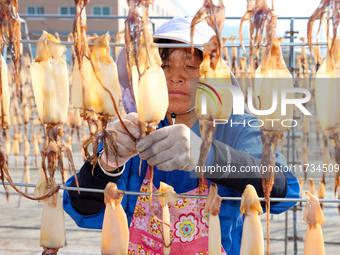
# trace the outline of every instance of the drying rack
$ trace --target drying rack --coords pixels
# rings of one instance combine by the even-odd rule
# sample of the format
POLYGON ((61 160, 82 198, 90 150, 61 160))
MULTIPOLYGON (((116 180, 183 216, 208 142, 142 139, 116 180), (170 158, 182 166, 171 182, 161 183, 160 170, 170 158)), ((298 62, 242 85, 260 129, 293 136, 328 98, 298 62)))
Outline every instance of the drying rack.
MULTIPOLYGON (((286 33, 290 42, 286 43, 280 43, 280 47, 289 47, 289 59, 288 68, 294 76, 296 69, 294 65, 295 61, 295 54, 294 47, 308 46, 308 43, 298 42, 294 42, 295 36, 298 32, 294 31, 294 20, 306 20, 310 17, 278 17, 279 20, 290 20, 290 29, 286 33)), ((26 39, 21 40, 21 44, 28 44, 31 59, 33 60, 31 44, 36 44, 38 40, 31 40, 28 36, 28 30, 26 22, 21 18, 28 18, 32 17, 37 18, 68 18, 73 19, 75 15, 58 15, 44 14, 38 15, 24 14, 20 14, 22 24, 24 25, 25 34, 27 35, 26 39)), ((285 212, 285 240, 285 254, 289 254, 287 252, 288 239, 294 240, 294 254, 297 254, 297 243, 303 239, 297 236, 297 212, 299 209, 295 205, 291 210, 293 211, 293 237, 288 237, 288 211, 285 212)), ((295 139, 300 138, 295 135, 295 129, 293 128, 287 133, 287 154, 286 156, 288 165, 294 165, 300 163, 296 161, 295 148, 295 139)), ((270 202, 306 202, 306 199, 302 198, 270 198, 270 202)), ((125 19, 127 16, 111 15, 105 16, 97 15, 88 15, 87 19, 125 19)), ((191 44, 180 44, 173 43, 169 44, 157 44, 161 48, 190 48, 191 44)), ((179 194, 178 196, 182 198, 192 198, 203 199, 207 196, 193 195, 183 195, 179 194)), ((79 188, 79 191, 84 192, 94 192, 103 193, 103 190, 97 189, 79 188)), ((340 199, 319 199, 320 202, 327 203, 340 203, 340 199)), ((127 195, 143 195, 148 196, 150 193, 123 191, 127 195)), ((174 18, 169 16, 149 16, 150 20, 157 19, 169 19, 174 18)), ((18 186, 34 188, 36 184, 17 183, 13 183, 18 186)), ((78 191, 78 189, 74 187, 66 187, 60 184, 60 189, 63 190, 78 191)), ((223 200, 240 201, 242 197, 222 197, 223 200)), ((241 44, 228 43, 223 45, 223 47, 235 47, 240 48, 241 44)), ((114 47, 124 47, 125 43, 110 43, 109 46, 114 47)), ((327 42, 313 42, 313 45, 327 46, 327 42)), ((72 46, 74 42, 62 41, 59 42, 67 46, 72 46)), ((226 20, 240 20, 242 17, 226 17, 226 20)), ((203 44, 194 44, 194 47, 203 47, 203 44)), ((3 183, 0 180, 0 184, 9 185, 8 181, 3 183)), ((162 195, 154 192, 153 196, 160 196, 162 195)), ((249 43, 245 43, 243 47, 249 47, 249 43)), ((265 198, 260 198, 260 201, 265 201, 265 198)), ((153 30, 156 30, 153 22, 153 30)), ((340 243, 331 242, 334 244, 340 244, 340 243)), ((266 44, 261 45, 265 46, 266 44)))
MULTIPOLYGON (((104 190, 102 189, 84 188, 80 187, 79 189, 76 187, 69 187, 62 185, 56 185, 60 187, 60 190, 74 191, 87 192, 100 193, 104 193, 104 190)), ((273 202, 306 202, 306 198, 272 198, 271 196, 270 201, 273 202)), ((206 199, 207 197, 208 196, 200 195, 189 195, 177 194, 176 196, 180 198, 185 198, 206 199)), ((145 192, 121 191, 126 195, 147 196, 151 195, 149 194, 151 193, 145 192)), ((16 183, 12 183, 16 186, 23 187, 35 188, 36 184, 22 183, 14 182, 16 183)), ((340 203, 340 199, 319 199, 319 202, 324 203, 340 203)), ((222 200, 239 201, 241 201, 241 197, 221 197, 222 200)), ((153 193, 152 196, 164 196, 164 194, 157 193, 153 193)), ((1 182, 0 180, 0 185, 10 185, 10 183, 6 182, 1 182)), ((265 197, 260 197, 259 200, 263 202, 265 201, 265 197)))

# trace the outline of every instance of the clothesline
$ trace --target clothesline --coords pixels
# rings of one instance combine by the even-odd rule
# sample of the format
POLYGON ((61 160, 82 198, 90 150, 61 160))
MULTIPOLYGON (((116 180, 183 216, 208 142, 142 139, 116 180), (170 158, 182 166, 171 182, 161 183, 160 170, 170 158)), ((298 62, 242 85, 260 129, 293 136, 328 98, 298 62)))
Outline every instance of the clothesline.
MULTIPOLYGON (((306 198, 270 198, 271 203, 272 202, 306 202, 306 198)), ((100 189, 84 188, 80 187, 79 190, 81 192, 87 192, 104 193, 104 190, 100 189)), ((184 195, 178 194, 178 197, 183 198, 189 198, 206 199, 207 197, 208 196, 198 195, 184 195)), ((144 192, 123 191, 125 195, 135 195, 148 196, 149 194, 150 193, 144 192)), ((319 199, 319 202, 328 203, 340 203, 340 199, 319 199)), ((63 185, 59 185, 61 190, 79 191, 78 190, 78 188, 74 187, 67 187, 63 185)), ((34 184, 20 183, 14 183, 15 186, 19 186, 28 187, 34 188, 36 185, 34 184)), ((222 200, 239 201, 241 200, 241 197, 222 197, 222 200)), ((153 196, 164 196, 164 194, 154 193, 153 192, 153 196)), ((262 197, 261 196, 260 201, 264 201, 266 200, 262 197)), ((10 184, 8 182, 4 182, 5 186, 10 184)), ((0 184, 2 185, 2 183, 0 180, 0 184)))
MULTIPOLYGON (((157 44, 159 48, 190 48, 191 46, 190 44, 174 43, 167 43, 169 44, 163 43, 159 43, 161 44, 157 44)), ((294 43, 280 43, 280 46, 283 47, 308 46, 308 44, 306 43, 301 42, 298 42, 294 43)), ((23 44, 36 44, 38 40, 26 40, 22 39, 20 42, 23 44)), ((236 44, 228 43, 223 45, 223 47, 241 47, 241 44, 236 44)), ((126 45, 123 43, 110 43, 109 46, 116 47, 123 47, 126 45)), ((326 46, 328 42, 313 42, 313 45, 326 46)), ((66 41, 62 41, 59 43, 66 45, 70 45, 70 46, 74 44, 73 42, 66 41)), ((203 44, 194 44, 194 47, 203 47, 203 44)), ((244 44, 244 47, 249 47, 249 44, 244 44)), ((266 44, 262 44, 262 47, 266 46, 266 44)), ((91 45, 91 43, 88 44, 91 45)))

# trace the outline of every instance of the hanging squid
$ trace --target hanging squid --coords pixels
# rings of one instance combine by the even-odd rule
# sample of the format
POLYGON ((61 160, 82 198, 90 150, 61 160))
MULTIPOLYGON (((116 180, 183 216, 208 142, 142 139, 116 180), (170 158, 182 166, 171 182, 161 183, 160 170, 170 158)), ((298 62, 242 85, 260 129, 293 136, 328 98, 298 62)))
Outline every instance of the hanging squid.
MULTIPOLYGON (((58 192, 46 199, 39 199, 39 201, 44 203, 42 214, 41 224, 40 241, 40 246, 43 247, 43 251, 42 255, 56 255, 59 249, 64 246, 65 242, 65 237, 64 214, 61 199, 58 192)), ((34 193, 35 197, 44 197, 50 192, 57 188, 57 186, 54 180, 49 178, 48 180, 43 179, 38 182, 35 188, 34 193)))
MULTIPOLYGON (((238 61, 237 57, 238 57, 237 47, 231 47, 231 54, 232 56, 231 63, 229 64, 234 75, 237 75, 238 73, 238 61)), ((228 40, 232 42, 230 43, 236 44, 236 35, 232 34, 229 38, 228 40)))
POLYGON ((218 215, 220 211, 220 207, 221 205, 222 199, 218 194, 218 188, 216 184, 211 182, 209 192, 204 210, 204 212, 209 214, 209 226, 208 249, 208 254, 211 255, 220 255, 221 253, 221 229, 220 220, 218 215))
POLYGON ((170 255, 171 248, 170 231, 170 224, 171 226, 170 218, 169 203, 175 203, 179 198, 174 190, 174 188, 166 183, 160 182, 160 186, 157 192, 157 193, 162 194, 164 194, 164 196, 159 196, 157 197, 159 201, 162 208, 162 216, 163 228, 162 232, 163 238, 163 254, 166 255, 170 255))
POLYGON ((109 182, 106 186, 104 193, 104 203, 106 204, 103 223, 102 229, 101 246, 101 251, 102 255, 128 255, 129 233, 127 217, 123 208, 121 204, 124 194, 122 191, 118 190, 116 183, 109 182))
MULTIPOLYGON (((259 110, 266 110, 265 115, 259 115, 259 119, 265 124, 261 128, 263 133, 262 137, 263 147, 263 151, 261 159, 261 172, 262 186, 266 202, 267 222, 267 254, 270 254, 270 233, 269 224, 270 202, 269 198, 274 184, 274 180, 276 156, 276 149, 278 141, 282 138, 283 132, 289 130, 291 125, 291 121, 293 117, 293 108, 291 104, 282 109, 281 100, 281 95, 284 89, 294 87, 292 76, 286 67, 282 54, 281 48, 278 41, 275 37, 276 25, 277 18, 272 10, 268 8, 267 4, 263 1, 259 0, 252 11, 248 11, 245 17, 250 17, 250 20, 259 20, 254 24, 250 23, 251 29, 251 33, 250 54, 253 46, 257 50, 259 49, 255 45, 261 44, 264 28, 266 26, 266 38, 265 36, 266 45, 263 49, 261 64, 255 73, 255 97, 258 101, 259 110), (276 109, 272 110, 273 102, 277 96, 277 105, 276 109), (275 119, 275 122, 267 122, 266 119, 275 119), (254 29, 256 30, 255 38, 253 37, 254 29), (285 125, 281 124, 284 120, 285 125)), ((292 100, 293 96, 290 92, 285 95, 292 100)))
MULTIPOLYGON (((140 130, 140 135, 139 139, 143 138, 156 130, 158 123, 164 118, 169 104, 168 91, 165 75, 161 67, 162 63, 159 53, 157 44, 153 43, 150 24, 148 19, 149 5, 153 3, 153 0, 129 0, 129 12, 125 24, 125 47, 127 66, 130 82, 132 84, 138 117, 140 130), (141 15, 139 13, 140 9, 141 15)), ((152 208, 153 176, 153 167, 149 165, 150 175, 150 206, 152 215, 157 219, 152 208)))
MULTIPOLYGON (((333 45, 328 47, 326 59, 320 67, 316 75, 316 86, 315 90, 316 106, 322 131, 326 137, 333 140, 335 144, 335 155, 336 163, 340 164, 340 127, 339 122, 340 118, 339 101, 338 99, 340 92, 338 81, 338 77, 340 77, 340 36, 333 41, 333 45)), ((335 194, 340 182, 340 174, 338 171, 335 176, 335 186, 334 190, 335 194)))
POLYGON ((304 213, 303 220, 308 223, 308 225, 305 236, 304 255, 324 255, 325 252, 322 229, 321 226, 325 224, 325 221, 323 213, 317 198, 308 192, 306 192, 306 205, 304 213))
POLYGON ((102 142, 105 153, 110 148, 117 151, 114 135, 112 131, 106 130, 107 123, 118 114, 112 102, 118 102, 120 90, 118 80, 116 65, 110 55, 109 43, 110 39, 109 33, 96 38, 92 37, 87 39, 92 44, 82 61, 81 68, 76 57, 73 73, 73 84, 72 88, 73 104, 75 108, 81 108, 85 107, 85 113, 90 132, 90 136, 84 141, 83 145, 84 151, 88 160, 93 165, 93 169, 97 162, 97 152, 99 139, 102 142), (88 148, 92 143, 93 154, 89 153, 88 148), (78 92, 83 90, 83 94, 78 92))
MULTIPOLYGON (((337 31, 340 21, 340 6, 337 0, 322 0, 318 7, 309 19, 307 27, 307 37, 311 53, 312 51, 312 31, 315 20, 320 19, 320 22, 318 32, 320 31, 322 20, 326 20, 326 26, 327 42, 328 42, 326 59, 318 69, 316 76, 315 89, 316 106, 322 131, 329 138, 335 142, 335 160, 338 165, 340 162, 340 130, 339 125, 340 113, 337 99, 340 92, 337 82, 340 72, 339 64, 340 62, 340 39, 337 35, 337 31), (332 38, 330 32, 330 25, 333 29, 332 38)), ((335 176, 335 186, 334 191, 335 194, 340 183, 340 174, 338 171, 335 176)), ((316 64, 319 64, 319 51, 315 51, 316 64)))
POLYGON ((310 194, 315 195, 315 186, 313 178, 311 178, 307 181, 309 181, 309 192, 310 194))
MULTIPOLYGON (((30 67, 31 71, 33 89, 38 112, 40 119, 46 126, 47 140, 41 153, 42 157, 42 166, 46 181, 49 186, 49 180, 54 181, 54 175, 57 168, 62 174, 63 170, 63 152, 72 166, 72 172, 74 173, 78 187, 78 182, 73 162, 72 154, 66 144, 62 139, 64 132, 63 125, 67 120, 67 115, 69 99, 69 86, 66 62, 61 58, 62 54, 66 51, 66 47, 63 45, 50 34, 44 31, 37 43, 37 50, 36 57, 30 67), (47 177, 47 169, 49 173, 47 177), (46 165, 47 158, 47 167, 46 165)), ((64 178, 61 182, 65 183, 64 178)))
MULTIPOLYGON (((300 188, 300 198, 304 197, 303 196, 304 184, 303 178, 299 177, 298 179, 300 188)), ((300 204, 300 207, 302 207, 302 202, 298 203, 300 204)))
POLYGON ((90 132, 90 136, 84 141, 83 146, 87 160, 93 165, 93 170, 98 160, 97 154, 98 143, 101 139, 104 150, 107 154, 109 146, 117 153, 117 146, 115 142, 114 134, 110 131, 106 130, 107 123, 114 117, 118 117, 132 139, 134 138, 127 129, 118 112, 117 104, 119 97, 119 87, 117 69, 115 64, 110 56, 110 51, 109 44, 110 38, 109 34, 104 35, 87 39, 86 33, 87 29, 85 8, 90 0, 76 0, 76 12, 73 30, 75 57, 75 63, 73 69, 73 101, 74 107, 82 109, 82 117, 87 120, 90 132), (89 153, 88 147, 92 143, 93 153, 89 153), (88 42, 93 43, 90 47, 88 42))
POLYGON ((240 211, 241 211, 241 216, 245 213, 245 217, 243 225, 243 231, 241 245, 240 255, 250 255, 248 254, 260 255, 264 254, 264 249, 263 234, 261 222, 259 215, 263 213, 259 198, 255 189, 252 185, 247 185, 242 195, 240 211))
MULTIPOLYGON (((319 25, 318 32, 320 31, 322 22, 325 18, 324 15, 327 14, 326 19, 326 32, 328 44, 328 53, 331 53, 335 45, 335 41, 337 37, 337 31, 340 21, 340 6, 338 0, 321 0, 319 5, 310 18, 307 25, 307 40, 311 54, 312 52, 312 37, 313 27, 315 20, 319 19, 320 21, 319 25), (330 37, 330 25, 333 29, 333 38, 330 37)), ((312 54, 310 56, 312 61, 312 54)))
MULTIPOLYGON (((28 162, 28 158, 30 151, 30 145, 26 136, 24 136, 24 163, 25 179, 25 183, 30 183, 30 174, 28 162)), ((26 189, 26 195, 28 191, 28 190, 27 186, 26 189)))
MULTIPOLYGON (((2 182, 6 192, 7 200, 9 197, 9 193, 8 193, 4 183, 5 181, 9 182, 10 186, 17 192, 23 196, 30 199, 34 200, 38 200, 38 198, 34 198, 27 195, 19 190, 14 184, 9 172, 8 163, 8 156, 11 148, 9 136, 5 131, 4 135, 5 139, 5 153, 0 149, 0 179, 2 182)), ((10 100, 8 86, 7 66, 2 56, 1 55, 0 59, 2 67, 1 69, 0 76, 2 87, 0 91, 2 95, 1 99, 2 101, 1 114, 0 116, 2 120, 2 128, 4 129, 10 122, 8 117, 9 107, 9 102, 10 100)), ((19 133, 15 133, 13 139, 12 153, 16 156, 15 162, 15 166, 17 166, 17 160, 19 153, 19 133)), ((59 187, 48 194, 47 193, 46 197, 53 195, 54 193, 58 191, 59 187)))
MULTIPOLYGON (((325 180, 323 179, 319 181, 319 184, 317 194, 317 198, 320 199, 324 199, 325 197, 325 180)), ((321 210, 322 208, 323 210, 323 205, 324 207, 323 203, 320 203, 321 210)))
POLYGON ((269 60, 268 56, 273 44, 275 43, 277 17, 274 13, 273 9, 269 8, 265 0, 247 0, 247 11, 241 19, 239 29, 239 36, 242 49, 246 53, 243 43, 243 24, 247 19, 249 22, 249 46, 250 66, 251 76, 254 77, 254 73, 256 69, 254 67, 254 59, 256 55, 259 51, 262 45, 262 40, 265 31, 266 38, 265 36, 266 45, 263 50, 265 51, 264 57, 261 62, 263 69, 267 64, 269 60))
POLYGON ((16 95, 18 98, 20 93, 19 88, 19 62, 21 53, 20 52, 21 28, 20 18, 18 14, 18 0, 2 0, 0 3, 0 27, 1 31, 0 42, 0 52, 3 52, 3 48, 5 43, 9 48, 11 53, 12 59, 14 66, 14 78, 16 85, 16 95))
MULTIPOLYGON (((218 84, 231 84, 230 72, 227 65, 222 58, 221 35, 225 18, 225 9, 221 0, 217 3, 219 4, 215 6, 211 0, 205 0, 203 6, 196 14, 192 20, 191 25, 191 36, 192 54, 193 52, 193 43, 194 29, 195 25, 203 20, 207 21, 208 25, 212 27, 216 34, 208 42, 203 45, 203 60, 200 66, 200 76, 196 94, 195 109, 197 118, 199 121, 199 125, 202 141, 200 148, 200 156, 197 165, 200 169, 204 169, 208 151, 210 149, 215 129, 216 128, 213 122, 214 119, 229 119, 232 111, 232 96, 230 90, 227 88, 217 88, 218 84), (203 100, 206 100, 206 107, 204 110, 202 104, 203 100), (207 98, 207 92, 211 94, 212 91, 215 95, 207 98)), ((200 178, 200 188, 202 184, 203 171, 199 171, 197 174, 200 178)))
MULTIPOLYGON (((226 61, 229 67, 231 67, 231 63, 230 58, 228 53, 228 49, 227 47, 223 47, 223 57, 224 61, 226 61)), ((227 43, 228 39, 225 35, 223 38, 222 36, 222 44, 225 45, 227 43)))

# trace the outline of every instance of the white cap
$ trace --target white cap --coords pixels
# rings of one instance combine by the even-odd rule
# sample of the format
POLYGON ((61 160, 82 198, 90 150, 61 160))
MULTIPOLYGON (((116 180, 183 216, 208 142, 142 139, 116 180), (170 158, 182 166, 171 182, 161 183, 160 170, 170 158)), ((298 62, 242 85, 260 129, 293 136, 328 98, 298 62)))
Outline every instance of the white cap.
MULTIPOLYGON (((158 28, 153 36, 155 43, 159 39, 165 39, 174 40, 189 44, 191 41, 190 37, 191 29, 191 25, 192 17, 188 17, 186 18, 178 16, 163 24, 158 28)), ((215 34, 214 30, 204 21, 202 21, 195 25, 193 44, 203 44, 209 41, 215 34)), ((199 50, 204 50, 201 46, 199 50)))
MULTIPOLYGON (((177 16, 161 25, 152 36, 155 42, 159 39, 163 39, 174 40, 182 42, 188 44, 190 43, 190 39, 191 23, 192 17, 188 17, 186 18, 177 16)), ((194 37, 193 44, 203 44, 209 41, 215 33, 211 27, 204 21, 200 21, 195 27, 194 37)), ((130 86, 129 79, 126 66, 126 62, 125 47, 122 47, 118 53, 116 59, 119 81, 122 87, 126 88, 130 86)), ((198 47, 198 49, 203 50, 203 47, 198 47)))

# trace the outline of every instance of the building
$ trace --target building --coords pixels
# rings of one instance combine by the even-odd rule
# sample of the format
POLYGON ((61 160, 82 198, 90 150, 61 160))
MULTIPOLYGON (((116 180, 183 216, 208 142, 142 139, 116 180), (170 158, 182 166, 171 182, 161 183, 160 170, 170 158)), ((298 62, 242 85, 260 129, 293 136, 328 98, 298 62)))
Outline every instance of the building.
MULTIPOLYGON (((58 32, 60 36, 65 38, 72 31, 73 25, 73 16, 75 13, 75 9, 74 0, 19 0, 19 15, 23 16, 27 23, 31 38, 35 38, 41 35, 42 31, 45 30, 51 33, 58 32), (58 18, 42 17, 41 14, 60 15, 58 18), (25 18, 25 14, 33 15, 25 18), (33 16, 37 14, 37 18, 33 16)), ((94 15, 105 16, 113 16, 111 15, 126 16, 128 13, 128 6, 126 0, 91 0, 85 9, 88 16, 94 15)), ((108 32, 113 34, 124 29, 124 18, 116 19, 111 17, 106 19, 100 18, 89 18, 87 20, 87 28, 88 34, 96 33, 101 34, 108 32)), ((178 0, 157 0, 150 6, 149 15, 152 16, 165 16, 186 15, 178 0)), ((156 29, 165 20, 159 19, 154 19, 156 29)))

